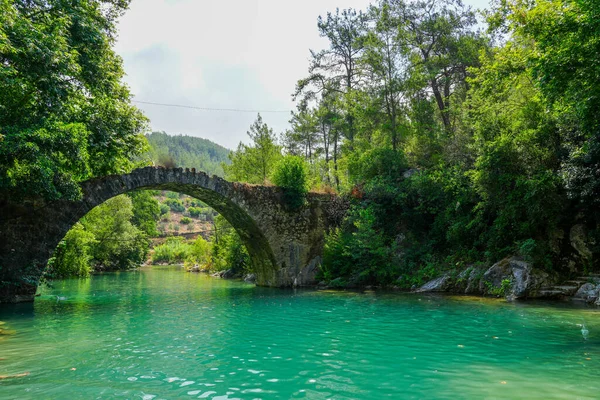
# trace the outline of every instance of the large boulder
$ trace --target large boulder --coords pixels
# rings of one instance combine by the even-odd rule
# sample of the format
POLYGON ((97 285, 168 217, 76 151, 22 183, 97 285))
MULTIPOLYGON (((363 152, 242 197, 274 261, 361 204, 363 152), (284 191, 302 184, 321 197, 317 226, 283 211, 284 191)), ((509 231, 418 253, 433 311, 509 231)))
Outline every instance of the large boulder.
POLYGON ((553 279, 548 273, 533 268, 530 263, 519 257, 509 257, 498 262, 488 269, 482 276, 479 286, 480 291, 485 294, 498 295, 504 295, 508 300, 541 297, 540 289, 553 285, 553 279))
POLYGON ((599 300, 600 289, 600 285, 598 285, 591 283, 586 283, 581 286, 573 297, 573 300, 579 301, 583 301, 589 303, 593 303, 599 300))

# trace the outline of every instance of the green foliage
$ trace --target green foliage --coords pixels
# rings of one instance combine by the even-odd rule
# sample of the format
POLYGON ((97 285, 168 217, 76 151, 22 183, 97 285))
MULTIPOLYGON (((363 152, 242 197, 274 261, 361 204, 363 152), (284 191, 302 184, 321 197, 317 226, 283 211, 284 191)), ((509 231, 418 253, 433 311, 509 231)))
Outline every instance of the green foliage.
POLYGON ((95 238, 91 232, 86 231, 81 223, 77 223, 67 234, 55 250, 53 256, 49 261, 46 276, 55 279, 71 277, 84 277, 88 276, 91 270, 91 265, 92 257, 90 253, 90 246, 94 244, 95 238))
POLYGON ((170 237, 162 244, 154 247, 154 251, 151 258, 152 262, 155 263, 182 264, 192 253, 192 246, 188 243, 186 243, 184 239, 180 237, 170 237))
POLYGON ((236 272, 247 271, 250 267, 250 258, 244 245, 241 239, 233 227, 220 215, 215 218, 215 227, 216 231, 212 248, 212 256, 213 268, 217 270, 232 269, 236 272))
POLYGON ((128 7, 128 1, 107 1, 85 0, 75 3, 55 0, 36 2, 7 0, 0 2, 0 107, 0 189, 13 197, 43 197, 50 200, 63 198, 72 199, 79 197, 77 182, 90 177, 126 171, 134 166, 134 158, 143 152, 146 141, 141 134, 146 126, 146 119, 139 110, 131 105, 129 89, 122 83, 123 73, 121 58, 112 51, 116 35, 116 19, 128 7))
POLYGON ((191 244, 191 248, 188 255, 186 259, 186 264, 196 264, 204 266, 208 269, 212 269, 212 257, 213 249, 212 251, 213 244, 205 240, 202 236, 198 236, 195 241, 191 244))
POLYGON ((487 281, 484 282, 486 289, 487 294, 499 297, 504 296, 509 292, 512 287, 512 282, 508 279, 503 279, 500 286, 498 287, 494 286, 491 282, 487 281))
POLYGON ((180 224, 188 225, 192 223, 192 219, 188 217, 182 217, 180 221, 182 223, 180 224))
POLYGON ((399 267, 396 257, 396 245, 386 236, 378 225, 375 211, 370 207, 353 207, 350 211, 345 223, 344 229, 338 229, 326 236, 323 267, 322 271, 324 279, 329 280, 336 278, 342 278, 352 286, 357 285, 390 284, 398 277, 399 267))
POLYGON ((147 235, 147 236, 158 236, 157 223, 163 210, 159 207, 159 203, 150 191, 136 191, 128 193, 128 196, 132 199, 133 211, 132 223, 147 235))
POLYGON ((134 224, 135 218, 134 207, 131 198, 126 195, 121 195, 108 200, 103 204, 93 209, 70 230, 56 250, 49 264, 50 271, 48 275, 53 278, 61 278, 71 276, 86 276, 90 271, 127 269, 135 267, 141 264, 145 261, 150 244, 146 234, 134 224))
POLYGON ((197 218, 203 213, 203 209, 198 207, 189 207, 188 209, 188 213, 189 211, 191 217, 197 218))
POLYGON ((162 202, 159 206, 160 215, 162 216, 168 214, 171 209, 172 208, 168 205, 163 203, 162 202))
POLYGON ((271 174, 273 168, 281 157, 281 148, 276 143, 276 138, 272 130, 267 124, 263 122, 262 118, 259 113, 256 120, 251 126, 247 133, 253 143, 250 145, 246 145, 240 142, 237 150, 229 155, 231 165, 222 164, 225 171, 225 176, 228 180, 258 184, 263 184, 271 174))
POLYGON ((348 172, 350 177, 350 181, 354 183, 362 183, 373 180, 378 179, 391 182, 398 181, 402 178, 402 174, 407 168, 407 164, 402 153, 384 148, 374 148, 361 153, 354 153, 348 164, 348 172))
POLYGON ((228 156, 231 151, 206 139, 196 137, 181 135, 169 135, 164 132, 153 132, 146 136, 150 148, 148 154, 154 165, 160 165, 168 167, 194 168, 198 171, 205 172, 210 175, 224 176, 222 164, 228 164, 229 160, 228 156))
POLYGON ((138 266, 144 262, 149 248, 149 241, 146 235, 132 223, 134 215, 132 200, 126 194, 112 198, 101 205, 91 210, 81 221, 86 230, 92 233, 96 239, 96 243, 90 247, 90 252, 94 270, 111 270, 128 269, 138 266))
POLYGON ((161 203, 169 207, 171 211, 180 213, 185 212, 185 208, 181 200, 177 199, 169 198, 167 198, 161 203))
POLYGON ((272 176, 272 182, 283 189, 286 203, 293 209, 301 207, 305 201, 306 194, 308 191, 308 178, 306 162, 300 156, 291 156, 289 155, 282 158, 275 167, 272 176))

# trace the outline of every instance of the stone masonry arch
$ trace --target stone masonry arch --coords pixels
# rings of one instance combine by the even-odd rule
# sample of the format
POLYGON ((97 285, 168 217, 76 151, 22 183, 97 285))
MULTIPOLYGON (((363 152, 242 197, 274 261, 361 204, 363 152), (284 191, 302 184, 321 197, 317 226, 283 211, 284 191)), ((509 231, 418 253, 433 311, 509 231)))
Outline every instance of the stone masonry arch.
POLYGON ((151 189, 166 190, 183 193, 199 199, 213 208, 229 221, 239 234, 249 253, 258 284, 264 286, 300 286, 313 284, 316 271, 320 265, 325 231, 327 227, 326 205, 332 200, 330 195, 309 193, 307 204, 298 210, 289 210, 283 201, 282 191, 278 188, 229 182, 223 179, 193 170, 177 168, 148 167, 135 170, 128 174, 108 176, 81 182, 82 198, 76 201, 63 200, 48 202, 31 200, 24 203, 14 203, 7 199, 0 198, 0 302, 32 301, 37 285, 49 258, 58 244, 73 225, 93 208, 118 195, 135 190, 151 189))

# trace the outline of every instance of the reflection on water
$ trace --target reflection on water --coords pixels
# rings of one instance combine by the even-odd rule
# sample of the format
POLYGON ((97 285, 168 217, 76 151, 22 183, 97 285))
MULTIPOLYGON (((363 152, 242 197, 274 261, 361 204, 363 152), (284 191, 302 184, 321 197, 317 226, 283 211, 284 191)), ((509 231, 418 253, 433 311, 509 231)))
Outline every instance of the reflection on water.
POLYGON ((34 304, 9 305, 0 307, 0 328, 14 330, 15 335, 0 335, 0 375, 30 372, 28 376, 0 381, 0 399, 183 398, 244 399, 251 398, 304 398, 315 399, 416 398, 439 399, 464 398, 597 399, 600 387, 600 315, 594 308, 576 308, 569 304, 511 303, 493 299, 378 293, 299 291, 270 289, 183 272, 180 268, 167 267, 95 276, 89 279, 60 281, 51 289, 44 289, 34 304), (588 332, 584 341, 582 324, 588 332))

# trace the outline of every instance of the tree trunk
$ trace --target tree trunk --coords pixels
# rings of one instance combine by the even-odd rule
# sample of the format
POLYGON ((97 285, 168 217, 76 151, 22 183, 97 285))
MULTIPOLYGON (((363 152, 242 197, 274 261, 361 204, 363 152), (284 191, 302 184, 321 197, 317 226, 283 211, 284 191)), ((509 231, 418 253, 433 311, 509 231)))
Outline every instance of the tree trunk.
POLYGON ((440 92, 437 81, 434 77, 431 81, 431 84, 438 107, 440 111, 445 130, 448 134, 451 130, 450 117, 447 112, 448 110, 446 109, 444 100, 440 92))

